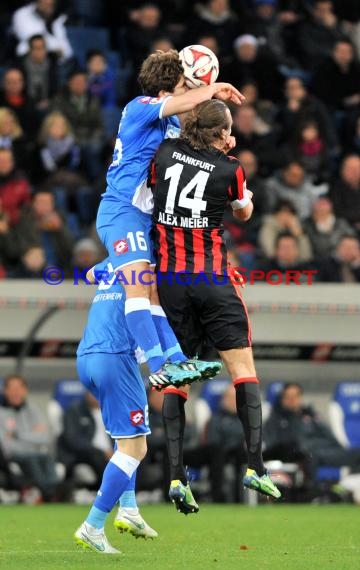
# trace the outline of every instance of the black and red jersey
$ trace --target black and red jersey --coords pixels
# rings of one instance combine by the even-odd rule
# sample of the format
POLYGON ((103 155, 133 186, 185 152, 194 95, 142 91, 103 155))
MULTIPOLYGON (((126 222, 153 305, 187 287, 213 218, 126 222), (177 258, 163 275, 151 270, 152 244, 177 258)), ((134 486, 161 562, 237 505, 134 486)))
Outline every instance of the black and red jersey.
POLYGON ((235 209, 244 207, 250 200, 246 191, 246 182, 244 172, 238 160, 228 156, 216 149, 196 150, 182 139, 167 139, 159 147, 152 166, 152 183, 154 198, 154 211, 153 215, 156 249, 158 258, 157 269, 164 272, 168 271, 197 273, 201 272, 221 274, 227 269, 227 254, 223 237, 222 218, 229 201, 235 209))

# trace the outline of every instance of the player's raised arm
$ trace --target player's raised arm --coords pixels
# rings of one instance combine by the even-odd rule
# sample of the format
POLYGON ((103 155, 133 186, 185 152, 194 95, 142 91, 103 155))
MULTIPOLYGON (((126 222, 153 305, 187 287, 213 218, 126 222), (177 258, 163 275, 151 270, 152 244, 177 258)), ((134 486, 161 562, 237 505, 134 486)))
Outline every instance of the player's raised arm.
POLYGON ((167 100, 164 105, 162 113, 163 117, 184 113, 190 111, 196 107, 197 105, 214 97, 226 101, 231 101, 236 104, 240 105, 246 98, 234 87, 228 83, 213 83, 213 84, 192 89, 180 95, 175 95, 167 100))
POLYGON ((246 221, 249 220, 253 212, 252 192, 246 188, 246 181, 243 168, 239 165, 236 171, 233 181, 228 190, 228 196, 233 212, 234 217, 242 221, 246 221))

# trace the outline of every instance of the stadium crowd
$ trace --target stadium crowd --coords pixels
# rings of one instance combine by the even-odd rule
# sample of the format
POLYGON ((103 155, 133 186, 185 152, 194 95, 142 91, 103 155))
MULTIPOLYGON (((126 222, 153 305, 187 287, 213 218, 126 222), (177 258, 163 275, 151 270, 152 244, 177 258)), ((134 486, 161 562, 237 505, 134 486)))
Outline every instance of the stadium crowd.
MULTIPOLYGON (((80 502, 91 501, 101 482, 103 471, 113 452, 113 442, 105 431, 98 402, 90 392, 74 393, 68 407, 63 408, 54 394, 44 409, 36 404, 31 389, 23 376, 12 374, 5 379, 0 402, 0 502, 15 501, 31 503, 73 501, 80 502)), ((299 383, 285 383, 271 406, 263 404, 264 430, 264 459, 268 462, 281 460, 284 464, 273 467, 285 501, 298 502, 321 501, 360 501, 360 447, 346 447, 334 434, 337 430, 325 421, 314 406, 307 403, 308 397, 299 383), (331 473, 324 479, 318 470, 323 467, 331 473), (349 476, 353 480, 350 489, 347 483, 349 476), (289 475, 287 467, 297 469, 289 475), (345 466, 344 474, 339 470, 345 466)), ((184 459, 196 493, 203 501, 219 503, 244 501, 241 478, 247 463, 245 436, 237 415, 235 393, 232 383, 221 378, 218 391, 207 395, 205 391, 191 400, 192 410, 186 425, 184 444, 184 459)), ((145 460, 139 469, 136 488, 140 500, 152 502, 167 500, 169 472, 169 465, 162 414, 164 393, 150 390, 148 394, 149 417, 152 433, 148 437, 148 452, 145 460)))
POLYGON ((246 225, 233 219, 230 209, 223 223, 239 267, 278 271, 316 269, 318 282, 360 282, 360 6, 358 0, 212 0, 194 3, 187 0, 140 1, 104 2, 96 0, 36 0, 31 3, 18 1, 0 3, 0 29, 3 39, 0 56, 0 278, 40 278, 45 266, 60 266, 70 278, 74 267, 88 267, 105 256, 94 226, 99 197, 105 189, 105 175, 111 157, 122 108, 139 90, 136 80, 139 64, 152 51, 199 43, 210 47, 220 60, 219 81, 230 81, 246 95, 246 103, 232 110, 237 145, 233 152, 241 159, 250 188, 254 193, 255 214, 246 225))

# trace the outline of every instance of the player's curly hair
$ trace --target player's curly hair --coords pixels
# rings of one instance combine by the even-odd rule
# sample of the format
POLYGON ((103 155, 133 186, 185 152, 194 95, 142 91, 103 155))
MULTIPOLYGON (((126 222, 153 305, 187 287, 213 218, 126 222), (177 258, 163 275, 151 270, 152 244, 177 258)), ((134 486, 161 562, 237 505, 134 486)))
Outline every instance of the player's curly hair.
POLYGON ((171 50, 164 52, 157 50, 146 58, 142 64, 138 77, 138 81, 143 94, 152 97, 157 97, 159 92, 163 90, 172 93, 174 89, 180 80, 184 73, 183 67, 179 58, 179 53, 175 50, 171 50))
POLYGON ((230 128, 228 113, 227 115, 228 106, 223 102, 217 99, 213 99, 199 104, 193 111, 189 112, 185 119, 183 129, 181 134, 181 138, 186 140, 194 149, 206 149, 212 146, 214 142, 222 138, 222 130, 230 128))

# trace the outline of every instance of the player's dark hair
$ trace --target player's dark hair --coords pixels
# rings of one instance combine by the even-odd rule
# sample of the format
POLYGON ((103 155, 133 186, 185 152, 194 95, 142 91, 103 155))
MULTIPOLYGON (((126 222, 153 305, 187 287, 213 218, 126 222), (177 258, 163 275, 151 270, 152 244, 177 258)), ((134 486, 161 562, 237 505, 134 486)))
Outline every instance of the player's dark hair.
POLYGON ((138 81, 143 94, 152 97, 157 97, 160 91, 165 91, 171 93, 179 82, 184 73, 183 67, 179 58, 177 50, 171 50, 164 52, 158 50, 147 57, 142 64, 138 77, 138 81))
POLYGON ((222 133, 223 129, 229 129, 230 126, 227 112, 228 108, 225 103, 217 99, 213 99, 199 104, 194 110, 189 113, 185 120, 181 136, 184 139, 195 149, 205 149, 211 147, 214 142, 222 138, 222 133))

